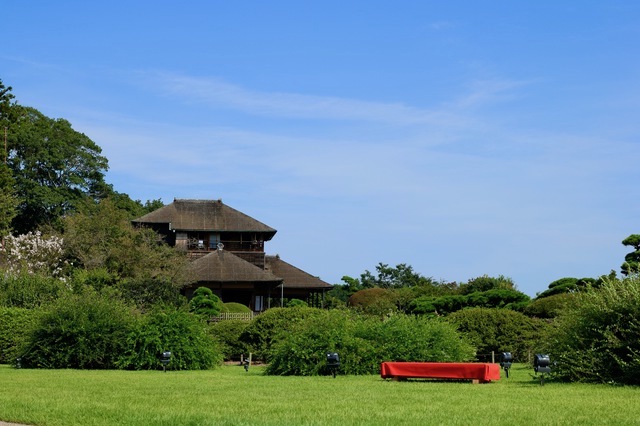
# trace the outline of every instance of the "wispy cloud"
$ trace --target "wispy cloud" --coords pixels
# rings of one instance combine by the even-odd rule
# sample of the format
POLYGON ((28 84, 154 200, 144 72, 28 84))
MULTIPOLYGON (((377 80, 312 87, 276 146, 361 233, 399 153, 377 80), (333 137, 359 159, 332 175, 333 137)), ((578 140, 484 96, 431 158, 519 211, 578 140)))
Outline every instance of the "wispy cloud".
POLYGON ((476 105, 481 102, 488 102, 519 86, 516 82, 505 81, 477 82, 470 93, 454 104, 447 106, 435 106, 431 109, 418 108, 401 103, 371 102, 348 98, 291 93, 267 92, 256 91, 233 84, 214 77, 207 78, 165 73, 156 73, 151 75, 145 74, 145 84, 152 80, 155 88, 159 87, 164 95, 181 98, 185 101, 196 101, 213 107, 230 109, 256 115, 286 118, 298 118, 324 120, 345 120, 368 121, 399 125, 425 124, 438 125, 446 124, 457 125, 461 124, 455 113, 455 109, 476 105))

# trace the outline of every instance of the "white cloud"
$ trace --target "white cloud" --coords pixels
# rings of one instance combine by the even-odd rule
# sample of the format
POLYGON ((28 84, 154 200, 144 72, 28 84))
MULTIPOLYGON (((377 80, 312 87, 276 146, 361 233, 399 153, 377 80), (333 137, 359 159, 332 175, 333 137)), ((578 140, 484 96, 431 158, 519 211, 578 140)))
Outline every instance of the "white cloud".
MULTIPOLYGON (((159 87, 163 94, 179 98, 186 102, 195 100, 214 108, 226 108, 251 114, 287 118, 308 118, 322 120, 358 120, 400 125, 418 124, 423 125, 462 125, 450 107, 437 107, 431 110, 418 108, 399 103, 372 102, 338 97, 309 95, 305 94, 254 91, 229 83, 217 78, 203 78, 167 73, 156 73, 151 75, 145 74, 143 79, 147 85, 152 80, 154 88, 159 87)), ((465 98, 456 102, 455 109, 488 101, 497 95, 503 95, 506 91, 518 87, 519 83, 492 81, 481 83, 476 83, 472 93, 465 98)))

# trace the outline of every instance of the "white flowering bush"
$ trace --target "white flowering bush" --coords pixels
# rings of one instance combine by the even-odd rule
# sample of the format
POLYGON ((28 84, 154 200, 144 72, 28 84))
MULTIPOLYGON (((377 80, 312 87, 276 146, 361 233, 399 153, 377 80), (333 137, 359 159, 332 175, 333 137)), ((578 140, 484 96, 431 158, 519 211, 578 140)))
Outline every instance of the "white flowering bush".
POLYGON ((14 236, 9 236, 5 238, 5 251, 4 255, 5 259, 6 271, 10 274, 16 274, 23 273, 49 275, 55 277, 60 277, 63 271, 63 267, 65 263, 63 256, 63 240, 61 237, 53 236, 44 237, 40 231, 14 236))

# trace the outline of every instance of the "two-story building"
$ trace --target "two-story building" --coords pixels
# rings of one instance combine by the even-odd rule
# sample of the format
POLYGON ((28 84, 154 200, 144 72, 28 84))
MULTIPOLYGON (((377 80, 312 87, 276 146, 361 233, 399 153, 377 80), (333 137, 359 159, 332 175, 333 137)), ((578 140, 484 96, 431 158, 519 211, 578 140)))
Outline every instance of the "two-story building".
POLYGON ((197 281, 184 290, 188 298, 196 288, 203 286, 210 288, 225 302, 236 302, 244 304, 258 312, 269 308, 274 302, 294 298, 305 300, 314 305, 320 305, 324 299, 324 293, 332 288, 330 284, 287 263, 278 256, 267 256, 264 249, 265 243, 273 238, 277 231, 245 214, 226 205, 220 200, 205 200, 176 199, 171 203, 133 221, 134 225, 150 227, 163 236, 168 244, 184 251, 191 260, 191 267, 197 281))

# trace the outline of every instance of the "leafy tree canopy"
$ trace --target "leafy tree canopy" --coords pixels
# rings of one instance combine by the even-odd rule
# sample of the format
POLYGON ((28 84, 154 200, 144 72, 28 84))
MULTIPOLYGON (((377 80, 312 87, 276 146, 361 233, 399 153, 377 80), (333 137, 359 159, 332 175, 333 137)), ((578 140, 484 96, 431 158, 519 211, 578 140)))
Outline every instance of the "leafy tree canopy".
POLYGON ((476 292, 482 292, 490 290, 507 289, 512 290, 516 290, 516 286, 511 278, 500 275, 499 277, 491 277, 487 275, 483 275, 483 276, 471 279, 467 283, 460 286, 460 294, 470 294, 476 292))
POLYGON ((640 234, 633 234, 623 240, 622 243, 623 245, 632 247, 634 250, 633 252, 629 253, 625 256, 625 262, 621 266, 621 270, 622 274, 626 276, 634 274, 640 273, 640 234))
POLYGON ((372 288, 376 287, 385 288, 392 288, 413 287, 425 285, 434 285, 436 284, 432 278, 423 277, 422 275, 414 271, 412 266, 403 263, 391 268, 388 264, 379 263, 376 267, 376 276, 367 270, 360 276, 360 281, 363 288, 372 288))
POLYGON ((104 174, 108 168, 107 159, 101 155, 101 149, 85 135, 74 130, 69 122, 63 119, 52 119, 33 108, 13 105, 17 118, 9 124, 8 141, 8 164, 14 175, 17 195, 21 201, 13 224, 18 233, 25 233, 45 225, 57 227, 59 218, 73 210, 87 197, 97 198, 105 189, 104 174))

